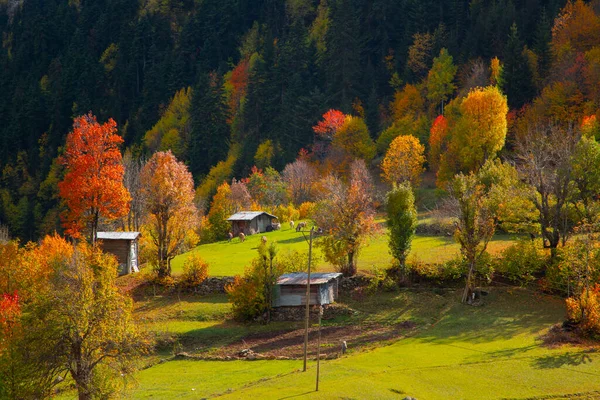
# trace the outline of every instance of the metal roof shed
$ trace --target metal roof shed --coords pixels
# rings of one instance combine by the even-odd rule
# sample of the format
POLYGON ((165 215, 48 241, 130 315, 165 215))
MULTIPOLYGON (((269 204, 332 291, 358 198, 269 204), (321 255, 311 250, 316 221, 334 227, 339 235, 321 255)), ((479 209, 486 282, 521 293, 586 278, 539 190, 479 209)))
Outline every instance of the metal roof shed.
MULTIPOLYGON (((273 307, 302 306, 306 304, 306 297, 307 273, 292 273, 280 276, 274 289, 273 307)), ((342 273, 312 273, 310 280, 310 305, 322 305, 334 303, 338 296, 339 279, 342 277, 342 273)))
POLYGON ((115 255, 120 266, 119 274, 123 275, 135 272, 139 272, 138 263, 138 241, 140 234, 139 232, 97 232, 96 237, 100 242, 103 251, 115 255))
POLYGON ((256 233, 269 231, 268 227, 272 228, 273 220, 277 220, 277 217, 264 211, 241 211, 230 216, 227 220, 231 222, 233 235, 236 236, 240 233, 247 235, 251 234, 251 229, 256 233))

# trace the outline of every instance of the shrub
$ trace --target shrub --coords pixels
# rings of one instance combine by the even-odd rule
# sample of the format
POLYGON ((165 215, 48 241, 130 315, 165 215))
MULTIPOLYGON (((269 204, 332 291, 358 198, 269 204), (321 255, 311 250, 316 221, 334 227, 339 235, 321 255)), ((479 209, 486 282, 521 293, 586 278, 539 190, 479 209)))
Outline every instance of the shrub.
POLYGON ((312 202, 305 202, 300 205, 298 209, 299 215, 299 219, 311 219, 316 206, 316 204, 312 202))
POLYGON ((368 284, 364 290, 366 294, 373 294, 380 290, 387 291, 394 291, 398 289, 398 286, 395 279, 389 274, 389 270, 382 270, 378 268, 374 268, 372 271, 373 276, 370 279, 368 284))
POLYGON ((148 283, 161 287, 166 288, 171 288, 175 286, 175 279, 171 276, 159 276, 158 272, 158 268, 155 264, 153 267, 152 272, 149 273, 147 277, 148 283))
POLYGON ((258 257, 252 261, 251 266, 247 267, 243 277, 236 276, 233 283, 225 287, 226 291, 232 304, 233 313, 235 318, 239 320, 249 320, 259 318, 266 312, 268 316, 271 308, 271 303, 273 295, 273 290, 278 276, 286 272, 286 263, 281 263, 276 259, 277 249, 273 243, 269 247, 265 244, 260 244, 258 250, 258 257))
POLYGON ((596 284, 595 288, 591 290, 584 290, 578 297, 571 297, 566 300, 567 313, 569 320, 576 322, 584 333, 591 334, 600 334, 600 285, 596 284))
POLYGON ((503 250, 500 258, 496 260, 496 267, 497 271, 511 280, 523 285, 534 280, 534 274, 542 269, 546 261, 544 255, 538 251, 538 246, 532 241, 528 239, 519 239, 517 243, 503 250))
POLYGON ((418 277, 428 280, 439 282, 450 281, 457 280, 465 274, 467 270, 467 265, 462 257, 457 257, 443 263, 425 263, 417 261, 412 261, 410 264, 410 270, 418 277))
POLYGON ((194 251, 185 261, 183 267, 183 273, 180 278, 180 284, 184 287, 191 288, 196 287, 206 280, 208 276, 208 263, 204 261, 198 253, 194 251))
POLYGON ((239 276, 235 276, 233 283, 227 285, 225 289, 232 304, 232 310, 235 318, 239 320, 250 320, 263 313, 265 300, 261 288, 260 281, 253 272, 253 267, 247 268, 243 277, 239 276))
POLYGON ((418 224, 416 228, 416 234, 425 235, 452 236, 456 228, 453 219, 449 218, 434 218, 429 221, 418 224))

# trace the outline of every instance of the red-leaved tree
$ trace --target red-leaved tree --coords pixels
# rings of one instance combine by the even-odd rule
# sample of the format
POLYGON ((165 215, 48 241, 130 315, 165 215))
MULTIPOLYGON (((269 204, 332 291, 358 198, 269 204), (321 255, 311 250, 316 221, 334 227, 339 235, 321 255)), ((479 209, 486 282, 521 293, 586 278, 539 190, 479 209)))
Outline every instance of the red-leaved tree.
POLYGON ((322 138, 331 140, 336 131, 344 124, 346 115, 342 112, 334 109, 331 109, 324 114, 323 115, 322 120, 317 123, 313 128, 314 132, 322 138))
POLYGON ((124 141, 116 132, 116 122, 110 118, 105 124, 99 124, 94 115, 90 113, 75 118, 72 131, 67 136, 65 153, 60 160, 65 166, 66 172, 64 179, 58 184, 60 196, 65 202, 69 210, 63 215, 63 223, 66 233, 75 238, 81 237, 82 231, 86 230, 90 239, 94 244, 99 221, 102 217, 110 220, 120 218, 128 214, 130 195, 123 183, 124 168, 122 164, 122 156, 118 146, 124 141))

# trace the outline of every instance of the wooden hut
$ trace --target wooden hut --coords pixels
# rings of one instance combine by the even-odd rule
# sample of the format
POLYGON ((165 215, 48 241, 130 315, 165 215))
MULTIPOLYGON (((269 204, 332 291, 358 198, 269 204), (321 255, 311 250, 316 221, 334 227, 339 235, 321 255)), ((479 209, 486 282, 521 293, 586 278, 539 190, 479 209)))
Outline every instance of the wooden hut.
POLYGON ((247 235, 251 234, 251 228, 256 233, 267 232, 273 230, 273 225, 276 220, 277 222, 277 217, 266 212, 262 211, 241 211, 229 217, 228 219, 231 223, 233 236, 237 236, 240 233, 247 235))
MULTIPOLYGON (((285 307, 304 306, 306 303, 306 295, 307 273, 291 273, 280 276, 274 289, 273 303, 273 307, 285 307)), ((334 303, 338 296, 338 292, 339 280, 343 274, 339 273, 313 273, 310 278, 310 305, 324 305, 334 303)))
POLYGON ((135 272, 139 272, 138 263, 138 239, 141 233, 137 232, 97 232, 96 238, 100 241, 100 246, 104 252, 115 255, 120 265, 120 275, 123 275, 135 272))

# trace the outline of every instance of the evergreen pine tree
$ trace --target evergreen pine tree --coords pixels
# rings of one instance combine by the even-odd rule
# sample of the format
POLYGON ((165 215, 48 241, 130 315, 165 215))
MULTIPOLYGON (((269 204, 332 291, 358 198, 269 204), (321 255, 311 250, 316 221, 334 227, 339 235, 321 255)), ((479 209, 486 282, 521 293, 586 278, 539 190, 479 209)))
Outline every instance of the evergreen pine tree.
POLYGON ((520 108, 535 95, 535 91, 532 79, 532 73, 529 66, 527 58, 523 55, 523 44, 519 37, 516 24, 513 24, 510 29, 510 33, 508 39, 505 52, 502 74, 503 90, 508 99, 509 106, 512 108, 520 108))
POLYGON ((538 66, 540 75, 542 78, 546 77, 550 69, 552 56, 550 46, 551 37, 552 20, 549 18, 545 6, 542 10, 541 15, 534 34, 534 39, 533 48, 538 56, 538 66))
POLYGON ((193 89, 190 114, 191 120, 191 128, 189 154, 190 170, 195 177, 206 174, 212 166, 226 157, 228 148, 229 128, 226 122, 226 110, 223 99, 222 83, 217 73, 199 74, 199 78, 193 89))

